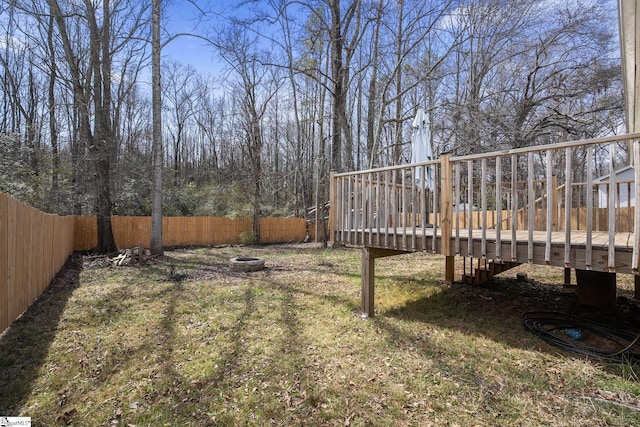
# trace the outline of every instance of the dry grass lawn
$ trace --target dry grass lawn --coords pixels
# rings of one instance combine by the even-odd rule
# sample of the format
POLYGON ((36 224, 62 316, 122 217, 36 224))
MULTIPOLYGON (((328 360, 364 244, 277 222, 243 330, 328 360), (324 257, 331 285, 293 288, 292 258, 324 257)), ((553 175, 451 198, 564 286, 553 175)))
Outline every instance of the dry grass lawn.
MULTIPOLYGON (((71 261, 43 296, 0 339, 0 415, 32 416, 33 425, 122 426, 224 425, 435 426, 540 426, 640 426, 640 366, 606 365, 561 352, 523 329, 520 316, 528 310, 561 306, 568 310, 577 305, 576 296, 561 291, 560 286, 518 282, 508 278, 483 287, 442 284, 444 258, 420 253, 377 260, 376 318, 360 318, 360 251, 353 249, 323 250, 311 245, 292 246, 202 248, 167 252, 165 257, 142 267, 95 268, 87 258, 71 261), (254 273, 233 272, 228 267, 228 260, 239 255, 264 257, 268 268, 254 273)), ((562 271, 520 267, 544 283, 560 283, 562 271)))

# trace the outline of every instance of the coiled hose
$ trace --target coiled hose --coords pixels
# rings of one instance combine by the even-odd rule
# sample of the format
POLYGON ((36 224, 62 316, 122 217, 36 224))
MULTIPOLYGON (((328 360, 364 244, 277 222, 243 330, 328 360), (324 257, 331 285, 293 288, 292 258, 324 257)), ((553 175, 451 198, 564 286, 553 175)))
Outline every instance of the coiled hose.
POLYGON ((597 360, 610 363, 619 363, 640 364, 640 353, 633 350, 640 340, 640 332, 621 328, 614 328, 585 319, 560 312, 528 312, 523 314, 523 325, 525 329, 537 335, 546 342, 561 349, 597 360), (604 349, 581 344, 577 341, 568 337, 563 331, 573 329, 587 331, 611 343, 609 347, 614 349, 604 349))

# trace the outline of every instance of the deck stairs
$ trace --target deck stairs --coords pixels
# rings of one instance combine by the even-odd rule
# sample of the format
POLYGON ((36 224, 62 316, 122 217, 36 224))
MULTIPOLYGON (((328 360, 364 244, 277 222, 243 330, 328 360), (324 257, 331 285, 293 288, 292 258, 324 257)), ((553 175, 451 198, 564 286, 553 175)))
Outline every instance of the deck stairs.
POLYGON ((467 258, 465 262, 465 266, 461 282, 470 285, 477 285, 487 281, 494 277, 494 276, 517 266, 521 263, 510 261, 498 261, 482 259, 471 259, 467 258))

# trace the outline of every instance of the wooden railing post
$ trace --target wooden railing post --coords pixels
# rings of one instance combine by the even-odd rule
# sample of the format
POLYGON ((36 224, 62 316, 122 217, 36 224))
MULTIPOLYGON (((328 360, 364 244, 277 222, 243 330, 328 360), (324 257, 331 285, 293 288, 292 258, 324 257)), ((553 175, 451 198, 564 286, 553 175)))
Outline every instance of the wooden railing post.
POLYGON ((551 203, 552 209, 551 207, 552 213, 552 231, 559 231, 558 224, 558 217, 559 219, 558 210, 558 179, 556 175, 553 175, 551 180, 552 190, 552 197, 550 201, 549 200, 546 202, 551 203))
POLYGON ((329 198, 330 202, 329 211, 329 222, 328 226, 329 232, 329 241, 331 244, 335 243, 335 237, 337 214, 337 208, 338 203, 336 199, 336 188, 335 171, 330 171, 329 188, 329 198))
POLYGON ((454 279, 454 254, 452 250, 451 243, 453 224, 453 168, 450 159, 450 153, 443 153, 440 158, 441 164, 441 241, 441 253, 446 256, 445 275, 445 282, 452 283, 454 279))

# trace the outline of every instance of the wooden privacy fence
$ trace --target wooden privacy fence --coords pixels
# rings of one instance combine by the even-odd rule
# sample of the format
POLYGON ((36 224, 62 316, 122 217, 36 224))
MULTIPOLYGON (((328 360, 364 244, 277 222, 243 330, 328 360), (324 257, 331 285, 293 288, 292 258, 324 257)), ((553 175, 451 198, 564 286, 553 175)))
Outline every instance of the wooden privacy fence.
MULTIPOLYGON (((227 244, 237 244, 242 243, 242 234, 252 232, 252 218, 200 217, 163 217, 163 246, 167 247, 176 246, 191 246, 227 244)), ((151 223, 151 217, 113 216, 112 221, 112 226, 116 243, 119 248, 126 248, 140 245, 150 247, 151 223)), ((305 218, 260 218, 261 243, 281 243, 305 239, 307 231, 307 224, 305 218)), ((77 216, 75 221, 74 250, 89 250, 97 247, 97 226, 95 216, 77 216)))
MULTIPOLYGON (((633 232, 633 224, 635 207, 615 207, 615 232, 633 232)), ((472 228, 481 228, 483 219, 483 211, 474 211, 470 212, 453 213, 453 227, 463 227, 471 223, 472 228)), ((570 218, 570 230, 584 230, 588 228, 586 222, 588 215, 585 207, 572 207, 569 212, 570 218)), ((608 208, 591 208, 591 226, 594 231, 608 231, 608 208)), ((502 228, 507 229, 512 227, 508 210, 503 210, 500 214, 495 210, 486 210, 487 229, 497 229, 497 217, 502 218, 502 228)), ((553 231, 560 231, 565 230, 566 224, 564 220, 566 215, 565 207, 556 207, 553 212, 553 218, 550 223, 553 231)), ((534 230, 546 231, 547 225, 547 207, 534 209, 534 230)), ((527 230, 528 209, 521 209, 516 215, 517 223, 515 229, 520 230, 527 230)), ((421 215, 415 215, 406 219, 410 225, 421 224, 421 215)), ((430 213, 428 223, 433 224, 437 219, 430 213)), ((404 225, 404 219, 400 218, 399 225, 404 225)))
MULTIPOLYGON (((89 250, 97 247, 97 225, 95 216, 62 216, 46 214, 0 192, 0 334, 22 314, 43 292, 74 250, 89 250)), ((242 243, 242 234, 252 230, 252 218, 192 217, 164 217, 163 222, 163 246, 176 246, 232 244, 242 243)), ((260 218, 261 243, 280 243, 304 239, 307 233, 307 221, 303 218, 260 218)), ((151 217, 112 217, 112 226, 116 243, 121 249, 142 244, 146 247, 150 247, 151 217)))
POLYGON ((73 249, 74 217, 64 217, 43 213, 0 192, 0 334, 38 298, 64 264, 73 249))

